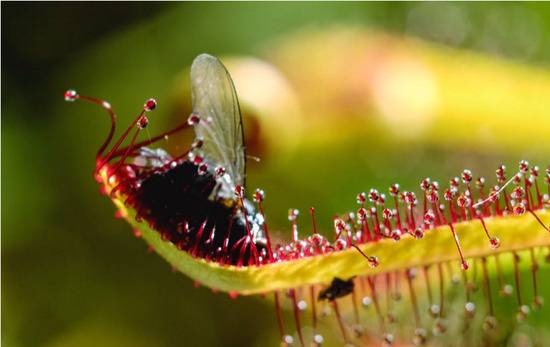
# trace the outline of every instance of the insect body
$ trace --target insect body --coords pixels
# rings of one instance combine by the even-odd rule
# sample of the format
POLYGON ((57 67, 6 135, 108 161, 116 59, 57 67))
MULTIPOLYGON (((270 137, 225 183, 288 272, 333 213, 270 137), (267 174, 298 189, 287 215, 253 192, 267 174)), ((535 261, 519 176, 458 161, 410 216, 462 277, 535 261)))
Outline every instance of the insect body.
POLYGON ((337 277, 332 280, 331 285, 319 292, 318 299, 319 301, 324 300, 333 301, 338 298, 346 296, 353 292, 354 286, 353 277, 347 280, 343 280, 337 277))

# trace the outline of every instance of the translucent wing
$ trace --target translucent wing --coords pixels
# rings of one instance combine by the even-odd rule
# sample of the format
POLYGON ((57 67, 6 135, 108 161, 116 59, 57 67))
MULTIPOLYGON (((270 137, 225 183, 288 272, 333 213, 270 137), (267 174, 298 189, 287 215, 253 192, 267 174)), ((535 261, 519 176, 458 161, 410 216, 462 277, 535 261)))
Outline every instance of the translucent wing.
POLYGON ((245 185, 246 161, 243 127, 239 104, 233 82, 227 70, 218 59, 207 54, 200 54, 194 61, 191 68, 191 75, 193 112, 199 116, 200 122, 194 126, 197 137, 202 138, 204 142, 202 147, 205 157, 216 164, 224 167, 234 184, 245 185))

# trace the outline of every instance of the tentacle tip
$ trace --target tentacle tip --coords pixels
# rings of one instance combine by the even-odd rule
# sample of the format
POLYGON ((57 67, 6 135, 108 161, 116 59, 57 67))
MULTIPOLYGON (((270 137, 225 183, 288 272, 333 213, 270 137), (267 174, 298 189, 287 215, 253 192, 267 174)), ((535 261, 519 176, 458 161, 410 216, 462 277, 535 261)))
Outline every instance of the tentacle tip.
POLYGON ((513 291, 513 289, 512 285, 508 284, 505 284, 502 288, 500 292, 500 295, 504 297, 508 297, 512 295, 513 291))
POLYGON ((468 265, 467 261, 463 260, 461 263, 461 266, 462 270, 466 271, 467 270, 469 269, 469 263, 468 265))
POLYGON ((293 345, 294 341, 294 340, 293 336, 289 335, 284 335, 282 339, 281 347, 282 346, 286 346, 293 345))
POLYGON ((64 97, 65 101, 70 102, 74 102, 79 96, 75 89, 69 89, 64 93, 64 97))
POLYGON ((476 309, 476 307, 474 303, 472 302, 467 302, 464 306, 464 310, 467 317, 471 318, 474 316, 476 309))
POLYGON ((137 125, 138 129, 140 130, 144 129, 148 126, 149 122, 149 121, 148 117, 144 116, 143 116, 138 120, 137 125))
POLYGON ((495 249, 499 248, 500 244, 500 239, 498 237, 494 236, 490 238, 490 244, 491 248, 495 249))
POLYGON ((438 317, 440 313, 440 306, 436 304, 432 304, 428 309, 428 313, 434 318, 438 317))
POLYGON ((426 329, 422 328, 416 328, 415 331, 413 339, 413 344, 417 346, 426 344, 427 339, 427 333, 426 329))
POLYGON ((196 113, 191 113, 187 120, 188 125, 192 126, 198 124, 200 122, 200 118, 198 114, 196 113))
POLYGON ((324 341, 324 337, 320 334, 315 334, 313 337, 313 342, 317 345, 315 346, 320 346, 324 341))
POLYGON ((378 257, 374 256, 370 256, 368 260, 369 266, 372 268, 376 268, 380 263, 378 257))
POLYGON ((264 191, 260 189, 256 189, 255 193, 254 194, 254 200, 257 202, 262 202, 264 200, 265 196, 265 195, 264 191))
POLYGON ((519 310, 516 316, 518 322, 521 322, 525 320, 530 311, 529 306, 525 305, 521 305, 519 308, 519 310))
POLYGON ((146 101, 143 108, 145 112, 148 112, 153 110, 156 109, 157 105, 157 103, 156 99, 152 98, 151 98, 147 100, 146 101))

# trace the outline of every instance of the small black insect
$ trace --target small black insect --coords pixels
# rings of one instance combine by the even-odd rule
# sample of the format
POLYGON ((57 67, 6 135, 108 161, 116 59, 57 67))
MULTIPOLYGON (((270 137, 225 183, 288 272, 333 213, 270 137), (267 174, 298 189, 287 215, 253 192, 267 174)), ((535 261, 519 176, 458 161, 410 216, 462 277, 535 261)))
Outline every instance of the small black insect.
POLYGON ((354 286, 353 277, 347 280, 343 280, 337 277, 335 277, 329 287, 326 288, 321 291, 318 296, 318 301, 326 300, 333 301, 338 298, 346 296, 353 292, 354 286))

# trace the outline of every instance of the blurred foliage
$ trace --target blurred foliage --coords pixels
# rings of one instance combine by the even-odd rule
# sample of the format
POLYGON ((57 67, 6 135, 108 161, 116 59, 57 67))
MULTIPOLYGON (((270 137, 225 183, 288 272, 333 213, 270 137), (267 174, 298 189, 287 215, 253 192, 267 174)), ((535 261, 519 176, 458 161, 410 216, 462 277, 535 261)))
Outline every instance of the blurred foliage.
MULTIPOLYGON (((204 288, 194 288, 190 279, 174 274, 160 257, 147 255, 143 242, 132 240, 129 225, 111 218, 114 207, 99 194, 91 175, 94 151, 107 131, 107 121, 101 110, 84 104, 66 105, 60 96, 70 86, 84 93, 108 99, 118 112, 120 125, 128 124, 147 97, 158 97, 159 109, 151 116, 151 134, 185 120, 190 100, 182 80, 194 56, 206 52, 228 58, 239 71, 236 81, 251 131, 251 154, 261 156, 262 162, 250 164, 249 190, 260 185, 267 193, 266 206, 272 229, 287 230, 286 209, 316 207, 323 230, 329 230, 331 215, 353 208, 356 192, 374 187, 382 189, 397 180, 407 189, 415 189, 420 178, 428 175, 444 183, 466 166, 491 178, 500 161, 513 168, 521 157, 546 166, 548 157, 548 94, 550 51, 550 5, 533 3, 175 3, 27 4, 2 2, 2 339, 5 346, 176 346, 223 346, 275 345, 277 332, 271 305, 258 298, 240 298, 235 301, 204 288), (431 124, 404 138, 400 113, 414 108, 406 128, 424 116, 435 85, 438 97, 431 124), (385 73, 366 82, 353 77, 359 52, 379 53, 382 47, 393 59, 368 60, 366 67, 385 73), (394 91, 417 89, 425 93, 414 99, 394 91), (257 90, 268 93, 260 104, 257 90), (350 81, 357 81, 358 89, 350 88, 350 81), (385 104, 399 111, 387 113, 385 104)), ((539 333, 550 316, 547 308, 530 318, 539 333)), ((173 137, 167 145, 174 151, 187 143, 173 137)), ((543 294, 550 293, 547 281, 541 280, 543 294)), ((541 269, 541 278, 548 274, 548 268, 541 269)))

